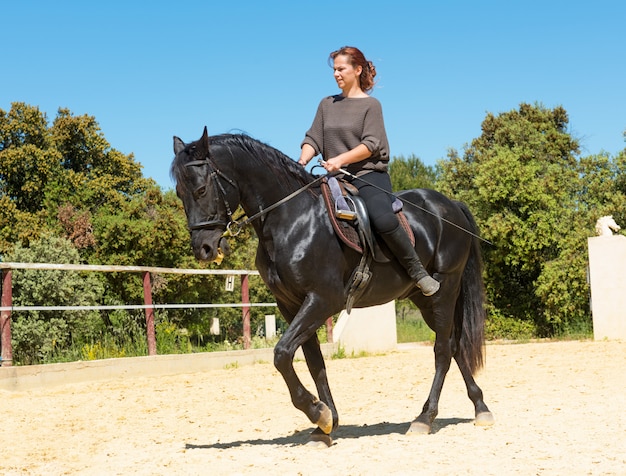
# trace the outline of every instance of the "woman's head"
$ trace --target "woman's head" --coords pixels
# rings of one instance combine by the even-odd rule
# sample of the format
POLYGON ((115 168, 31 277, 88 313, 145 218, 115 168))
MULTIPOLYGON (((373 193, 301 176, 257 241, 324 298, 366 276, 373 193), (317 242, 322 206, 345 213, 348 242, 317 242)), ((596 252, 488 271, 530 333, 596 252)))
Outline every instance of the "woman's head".
POLYGON ((345 56, 348 62, 356 69, 361 69, 361 72, 359 76, 359 87, 365 92, 370 92, 374 86, 374 78, 376 75, 376 70, 372 62, 367 60, 362 52, 358 48, 350 46, 345 46, 333 52, 329 55, 329 63, 332 67, 336 58, 339 56, 345 56))

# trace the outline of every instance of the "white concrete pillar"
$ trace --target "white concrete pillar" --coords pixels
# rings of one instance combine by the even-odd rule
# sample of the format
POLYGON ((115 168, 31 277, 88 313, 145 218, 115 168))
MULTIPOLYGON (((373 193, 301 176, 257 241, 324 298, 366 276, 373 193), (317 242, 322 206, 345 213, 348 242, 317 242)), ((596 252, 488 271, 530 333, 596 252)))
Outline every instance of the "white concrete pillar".
POLYGON ((619 339, 626 340, 626 236, 618 235, 612 236, 600 236, 588 238, 589 260, 589 274, 591 293, 591 307, 593 320, 594 340, 609 339, 619 339))

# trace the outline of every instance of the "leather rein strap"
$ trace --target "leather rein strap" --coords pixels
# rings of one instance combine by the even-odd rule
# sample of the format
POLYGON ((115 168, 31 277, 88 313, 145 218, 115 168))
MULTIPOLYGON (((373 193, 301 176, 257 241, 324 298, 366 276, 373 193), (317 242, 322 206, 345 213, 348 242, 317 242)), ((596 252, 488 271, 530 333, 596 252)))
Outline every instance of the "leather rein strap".
MULTIPOLYGON (((320 176, 311 182, 298 189, 270 206, 266 208, 261 210, 251 217, 240 223, 234 221, 230 222, 238 227, 237 234, 240 229, 247 225, 251 222, 287 202, 295 197, 301 193, 307 190, 325 178, 324 176, 320 176)), ((227 228, 230 229, 230 223, 227 228)))

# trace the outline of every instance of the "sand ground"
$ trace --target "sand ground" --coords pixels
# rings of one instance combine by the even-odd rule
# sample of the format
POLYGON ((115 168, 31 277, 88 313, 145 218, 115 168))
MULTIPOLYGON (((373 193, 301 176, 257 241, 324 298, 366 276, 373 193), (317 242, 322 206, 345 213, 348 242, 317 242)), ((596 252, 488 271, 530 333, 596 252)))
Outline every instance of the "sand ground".
MULTIPOLYGON (((322 450, 304 446, 314 426, 291 404, 285 384, 270 362, 174 376, 102 380, 15 392, 0 390, 0 475, 236 475, 240 474, 335 475, 421 474, 428 475, 626 475, 626 343, 581 341, 487 345, 487 365, 476 378, 497 421, 493 427, 473 426, 473 410, 457 368, 452 367, 443 390, 439 415, 430 435, 408 436, 404 434, 426 400, 434 370, 432 347, 420 345, 379 356, 328 361, 328 373, 341 420, 333 446, 322 450)), ((306 385, 313 389, 303 361, 295 364, 306 385)))

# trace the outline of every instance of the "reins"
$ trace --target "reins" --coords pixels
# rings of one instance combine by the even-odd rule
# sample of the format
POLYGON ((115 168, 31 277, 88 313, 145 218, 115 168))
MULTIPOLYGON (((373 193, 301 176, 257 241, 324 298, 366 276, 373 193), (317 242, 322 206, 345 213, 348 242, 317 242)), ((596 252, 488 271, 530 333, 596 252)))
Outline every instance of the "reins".
POLYGON ((325 176, 318 176, 316 179, 300 188, 268 207, 264 209, 262 209, 251 217, 248 218, 241 223, 233 220, 227 225, 226 236, 227 232, 231 236, 236 236, 241 230, 244 227, 253 221, 268 213, 276 208, 289 201, 301 193, 307 190, 325 178, 325 176), (234 233, 231 229, 232 225, 236 225, 236 230, 234 233))

